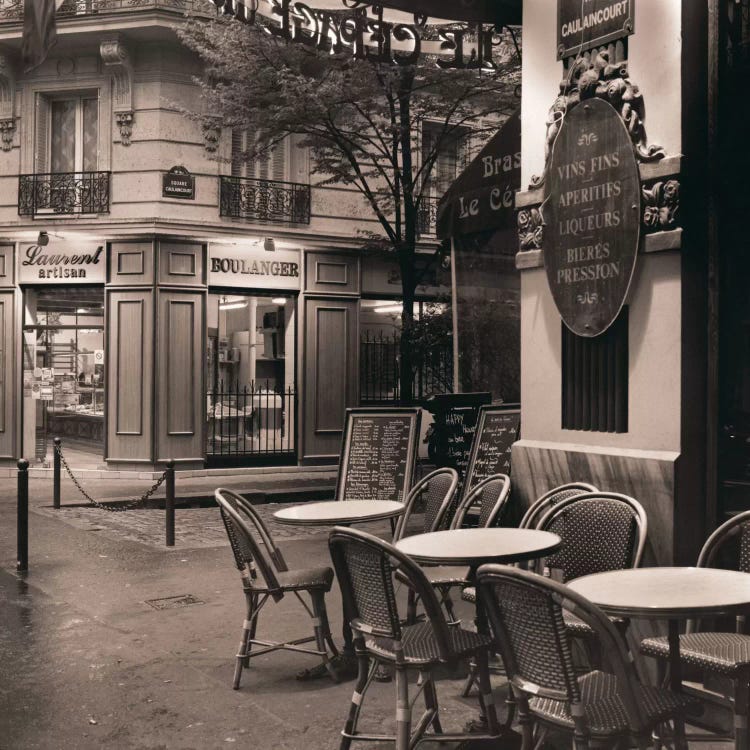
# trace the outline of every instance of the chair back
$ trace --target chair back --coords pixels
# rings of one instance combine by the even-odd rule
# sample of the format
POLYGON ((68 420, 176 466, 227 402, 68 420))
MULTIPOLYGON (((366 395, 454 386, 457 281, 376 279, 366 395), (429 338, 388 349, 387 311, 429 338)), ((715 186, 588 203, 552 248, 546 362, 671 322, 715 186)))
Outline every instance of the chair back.
POLYGON ((354 630, 362 633, 392 639, 396 642, 396 653, 402 637, 401 619, 395 595, 394 572, 397 567, 400 574, 421 599, 427 619, 433 630, 441 660, 449 662, 454 660, 455 655, 452 649, 447 624, 434 590, 421 569, 414 561, 387 542, 363 531, 337 526, 329 534, 329 548, 338 580, 342 591, 344 614, 354 630))
POLYGON ((736 545, 731 551, 731 555, 721 560, 721 567, 728 567, 744 572, 750 572, 750 511, 745 511, 734 516, 718 527, 708 538, 704 544, 699 555, 697 563, 697 567, 719 567, 717 557, 721 554, 727 555, 729 545, 736 545))
POLYGON ((597 491, 596 487, 586 483, 576 482, 561 485, 550 490, 537 499, 526 511, 519 524, 519 528, 535 529, 544 514, 553 506, 562 501, 580 494, 597 491))
POLYGON ((475 505, 479 507, 479 512, 477 522, 478 527, 486 528, 494 526, 510 496, 511 483, 508 475, 498 473, 485 478, 470 491, 460 503, 450 524, 450 529, 461 529, 467 514, 475 505))
POLYGON ((484 603, 508 678, 513 686, 523 694, 567 702, 577 727, 585 730, 583 710, 581 706, 581 694, 571 650, 570 636, 563 619, 563 610, 569 611, 590 626, 598 638, 611 669, 619 680, 621 687, 620 697, 625 708, 631 730, 642 731, 647 724, 638 696, 639 688, 624 643, 613 625, 600 609, 586 599, 559 583, 517 568, 492 564, 480 566, 478 573, 478 593, 484 603))
POLYGON ((438 530, 447 524, 446 513, 456 492, 459 479, 458 474, 454 469, 445 467, 433 471, 413 486, 406 498, 404 512, 400 517, 392 540, 397 541, 407 535, 408 525, 415 511, 420 498, 424 498, 424 517, 422 527, 420 531, 425 533, 438 530))
POLYGON ((228 537, 237 568, 241 571, 244 581, 250 586, 259 572, 275 600, 283 598, 276 572, 287 571, 286 564, 259 516, 245 499, 235 493, 219 487, 214 493, 228 537))
POLYGON ((571 497, 556 504, 541 519, 537 528, 557 534, 563 540, 559 550, 546 558, 546 567, 560 569, 564 582, 589 574, 640 566, 647 533, 647 519, 643 507, 632 497, 616 493, 592 492, 571 497))

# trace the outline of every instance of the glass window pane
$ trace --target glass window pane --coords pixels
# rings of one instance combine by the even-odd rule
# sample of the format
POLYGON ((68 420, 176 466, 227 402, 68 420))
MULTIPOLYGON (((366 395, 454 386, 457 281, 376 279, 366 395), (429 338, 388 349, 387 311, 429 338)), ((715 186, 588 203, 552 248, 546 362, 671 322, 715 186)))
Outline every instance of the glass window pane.
POLYGON ((52 126, 51 141, 51 172, 75 172, 75 146, 76 124, 76 100, 56 100, 51 103, 52 126))
POLYGON ((98 167, 98 100, 94 98, 83 100, 82 105, 83 110, 82 114, 83 122, 83 156, 82 165, 84 171, 96 171, 98 167))

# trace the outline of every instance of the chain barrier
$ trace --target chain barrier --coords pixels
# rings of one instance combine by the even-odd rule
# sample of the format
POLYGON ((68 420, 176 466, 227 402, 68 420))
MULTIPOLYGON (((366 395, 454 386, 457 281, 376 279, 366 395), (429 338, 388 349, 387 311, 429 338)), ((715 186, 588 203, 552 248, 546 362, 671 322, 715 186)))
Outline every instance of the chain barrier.
POLYGON ((155 483, 139 498, 134 498, 124 502, 110 503, 97 501, 86 492, 78 480, 74 475, 63 455, 61 446, 57 443, 54 448, 59 458, 61 463, 69 477, 73 483, 86 500, 99 509, 111 512, 123 512, 143 507, 146 503, 167 478, 169 470, 165 470, 155 483))

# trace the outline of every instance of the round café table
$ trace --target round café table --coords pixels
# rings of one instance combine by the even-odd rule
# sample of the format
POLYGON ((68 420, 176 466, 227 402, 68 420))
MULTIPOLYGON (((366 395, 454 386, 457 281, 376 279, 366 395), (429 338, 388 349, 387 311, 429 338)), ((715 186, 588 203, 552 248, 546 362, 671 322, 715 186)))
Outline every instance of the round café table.
MULTIPOLYGON (((596 604, 607 614, 631 618, 666 619, 668 623, 670 686, 672 690, 680 691, 682 686, 681 666, 679 648, 679 621, 708 616, 735 614, 743 610, 750 610, 750 575, 739 571, 710 568, 681 567, 652 567, 610 571, 586 576, 567 582, 570 588, 596 604)), ((683 727, 676 726, 678 745, 687 748, 683 727)))
MULTIPOLYGON (((364 500, 343 500, 306 503, 278 510, 273 514, 276 521, 282 524, 302 526, 349 526, 355 524, 394 518, 404 513, 405 504, 394 501, 364 500)), ((353 635, 345 616, 342 629, 344 645, 338 668, 341 673, 350 676, 356 676, 356 660, 354 656, 353 635)), ((301 673, 300 678, 313 678, 325 674, 325 669, 321 665, 301 673)))
MULTIPOLYGON (((560 537, 550 532, 530 529, 506 528, 470 528, 430 532, 406 537, 396 543, 395 547, 421 565, 469 566, 468 582, 475 582, 477 569, 483 564, 490 563, 506 564, 526 561, 543 557, 558 550, 561 544, 560 537)), ((476 627, 479 632, 486 632, 487 626, 480 596, 476 596, 476 627)), ((514 704, 509 694, 505 727, 510 727, 514 716, 514 704)), ((469 721, 469 727, 485 727, 484 710, 477 723, 469 721)), ((464 689, 465 696, 475 678, 472 671, 464 689)), ((480 705, 484 708, 480 695, 480 705)))
POLYGON ((306 503, 282 509, 273 514, 277 522, 288 525, 315 526, 351 525, 357 523, 375 521, 393 518, 402 514, 405 508, 403 503, 392 501, 366 500, 347 500, 343 501, 330 501, 306 503))

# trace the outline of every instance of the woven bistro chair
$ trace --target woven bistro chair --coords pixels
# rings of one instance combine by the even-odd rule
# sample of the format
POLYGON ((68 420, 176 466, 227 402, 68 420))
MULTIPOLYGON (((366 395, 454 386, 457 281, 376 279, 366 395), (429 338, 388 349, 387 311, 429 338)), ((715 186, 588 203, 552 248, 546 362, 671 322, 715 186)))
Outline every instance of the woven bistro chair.
MULTIPOLYGON (((547 511, 538 522, 537 528, 557 534, 563 540, 560 549, 543 560, 538 561, 539 571, 548 576, 559 576, 563 583, 582 576, 607 571, 639 567, 642 559, 648 528, 646 513, 640 503, 633 498, 622 494, 596 491, 569 497, 559 502, 547 511)), ((585 637, 593 635, 591 629, 583 622, 568 616, 566 622, 574 635, 585 637)), ((611 619, 624 633, 628 623, 623 617, 611 619)))
POLYGON ((581 482, 574 482, 561 485, 550 490, 541 496, 533 503, 528 508, 524 514, 519 524, 519 528, 524 528, 535 529, 543 516, 554 506, 560 502, 574 496, 585 493, 599 491, 596 487, 590 484, 581 482))
MULTIPOLYGON (((719 632, 699 631, 696 621, 688 621, 685 634, 679 637, 680 656, 683 663, 732 681, 732 694, 727 700, 721 700, 716 689, 706 695, 732 708, 734 715, 734 743, 737 750, 744 750, 750 746, 750 736, 748 730, 748 719, 750 712, 750 635, 745 634, 745 615, 736 617, 735 632, 719 632)), ((701 549, 697 562, 697 567, 729 567, 750 574, 750 511, 745 511, 728 520, 712 533, 701 549)), ((643 654, 666 661, 669 657, 669 645, 666 636, 643 639, 640 650, 643 654)))
POLYGON ((351 624, 358 664, 358 675, 340 745, 341 750, 348 750, 354 740, 395 741, 396 750, 413 749, 431 726, 434 731, 424 738, 434 742, 469 740, 483 737, 475 734, 444 734, 441 726, 434 672, 445 665, 451 666, 473 656, 479 665, 480 701, 487 718, 488 737, 497 738, 500 734, 489 678, 488 655, 492 645, 492 637, 448 625, 432 587, 417 564, 390 544, 362 531, 335 527, 329 537, 330 551, 343 596, 344 615, 351 624), (367 691, 380 664, 395 667, 397 700, 395 735, 363 733, 357 727, 367 691), (421 599, 427 615, 425 622, 403 626, 395 596, 394 575, 396 568, 421 599), (412 723, 412 710, 420 693, 424 696, 425 709, 418 721, 412 723), (408 674, 415 671, 420 675, 417 691, 410 701, 408 674))
MULTIPOLYGON (((398 521, 393 536, 393 543, 414 533, 427 533, 439 530, 446 524, 446 517, 457 489, 459 480, 458 474, 455 469, 446 467, 435 470, 418 482, 410 491, 405 501, 405 509, 398 521), (412 520, 421 506, 423 517, 420 525, 415 525, 412 520)), ((408 596, 407 617, 411 623, 416 620, 417 596, 415 590, 409 589, 408 596)), ((400 583, 407 583, 406 579, 400 579, 400 583)))
MULTIPOLYGON (((510 497, 511 485, 510 478, 504 474, 494 474, 484 479, 471 490, 460 503, 449 526, 450 530, 464 528, 470 511, 477 509, 476 527, 489 528, 496 525, 510 497)), ((467 587, 469 568, 464 566, 429 566, 423 568, 427 578, 438 591, 441 602, 452 622, 457 622, 450 594, 450 588, 458 586, 467 587)))
MULTIPOLYGON (((577 482, 564 484, 554 488, 545 493, 529 506, 519 523, 519 528, 526 529, 536 529, 538 523, 546 512, 560 502, 584 493, 596 492, 597 488, 587 483, 577 482)), ((473 586, 463 588, 462 596, 464 600, 472 603, 476 603, 476 592, 473 586)))
POLYGON ((330 630, 324 598, 333 583, 333 570, 329 567, 321 567, 289 570, 281 551, 274 542, 267 528, 250 503, 236 493, 220 488, 214 492, 227 533, 237 567, 240 571, 247 608, 234 672, 233 689, 239 688, 243 668, 248 668, 250 658, 278 650, 290 650, 318 656, 334 682, 339 680, 331 662, 331 658, 338 655, 330 630), (283 642, 257 639, 256 635, 259 613, 269 601, 278 602, 289 592, 300 601, 312 620, 314 635, 283 642), (301 645, 315 640, 316 648, 307 648, 301 645), (310 605, 301 597, 306 592, 310 598, 310 605), (253 651, 255 645, 263 647, 253 651))
POLYGON ((652 730, 662 722, 682 718, 696 703, 682 694, 644 685, 638 681, 622 636, 598 607, 564 585, 518 568, 485 564, 478 570, 478 587, 518 705, 523 750, 531 750, 548 729, 572 733, 575 749, 582 750, 591 744, 623 747, 627 739, 641 748, 650 747, 652 730), (607 654, 610 672, 594 670, 580 675, 573 662, 569 630, 563 616, 564 612, 581 620, 596 634, 607 654))

